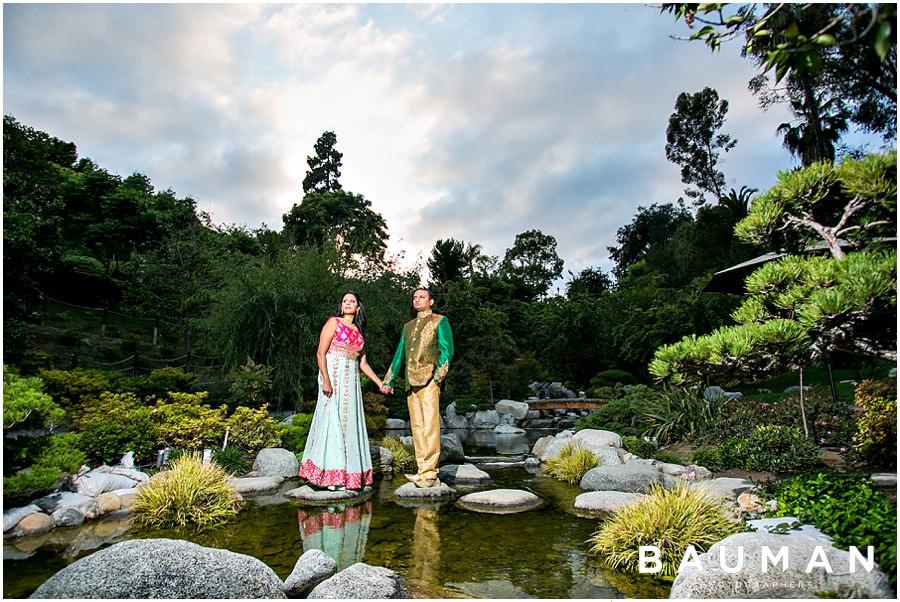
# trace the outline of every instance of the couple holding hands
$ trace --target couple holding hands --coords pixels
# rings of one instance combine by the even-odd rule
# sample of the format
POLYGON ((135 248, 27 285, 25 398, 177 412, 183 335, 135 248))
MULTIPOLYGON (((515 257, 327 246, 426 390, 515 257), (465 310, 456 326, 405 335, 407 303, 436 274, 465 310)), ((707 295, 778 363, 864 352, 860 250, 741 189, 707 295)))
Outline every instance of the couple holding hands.
POLYGON ((335 314, 328 319, 321 332, 317 352, 319 390, 317 403, 298 475, 314 486, 332 489, 360 489, 372 483, 372 466, 365 422, 359 372, 363 372, 386 394, 392 393, 394 380, 405 366, 408 387, 407 400, 418 472, 405 477, 419 487, 438 486, 437 468, 440 451, 440 386, 447 374, 454 350, 451 328, 446 317, 432 312, 434 300, 429 289, 422 287, 414 291, 412 303, 418 316, 405 324, 392 363, 383 380, 379 379, 366 360, 364 345, 365 312, 359 296, 355 291, 345 293, 335 314))

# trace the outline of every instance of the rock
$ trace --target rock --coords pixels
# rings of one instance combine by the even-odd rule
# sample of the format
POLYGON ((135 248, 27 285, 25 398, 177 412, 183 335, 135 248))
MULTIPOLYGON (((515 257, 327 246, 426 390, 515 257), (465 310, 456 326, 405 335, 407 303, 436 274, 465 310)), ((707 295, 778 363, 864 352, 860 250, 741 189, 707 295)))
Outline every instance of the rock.
POLYGON ((616 433, 609 431, 597 429, 584 429, 575 433, 573 436, 576 440, 581 442, 590 448, 610 446, 608 447, 623 448, 622 438, 616 433))
POLYGON ((745 491, 738 495, 737 500, 738 507, 742 513, 754 513, 759 511, 762 507, 762 501, 756 493, 749 491, 745 491))
POLYGON ((451 484, 481 484, 491 482, 492 478, 487 472, 483 471, 471 464, 470 463, 459 465, 446 465, 441 467, 439 471, 439 479, 443 482, 451 484))
POLYGON ((457 415, 451 418, 446 418, 446 424, 448 429, 469 429, 469 424, 468 419, 464 416, 457 415))
POLYGON ((105 467, 102 466, 95 470, 104 470, 111 474, 113 474, 126 477, 137 483, 143 483, 149 481, 150 475, 144 472, 131 468, 123 466, 105 467))
POLYGON ((746 479, 729 477, 719 477, 719 478, 692 483, 691 487, 704 487, 713 497, 731 501, 736 501, 739 495, 745 491, 755 489, 755 485, 746 479))
POLYGON ((96 498, 99 508, 101 514, 106 514, 118 510, 122 505, 121 498, 115 493, 111 492, 107 492, 100 495, 96 498))
POLYGON ((385 429, 393 430, 398 429, 404 429, 408 427, 406 421, 400 419, 388 418, 385 423, 385 429))
POLYGON ((481 411, 477 411, 471 422, 472 426, 476 429, 492 429, 500 424, 500 417, 496 410, 483 410, 481 411))
POLYGON ((684 475, 686 471, 686 467, 681 465, 677 464, 662 462, 657 462, 654 466, 665 474, 672 476, 680 476, 684 475))
POLYGON ((746 522, 747 526, 759 532, 782 534, 788 534, 809 539, 820 543, 829 544, 833 544, 833 539, 814 526, 810 525, 801 524, 797 518, 793 517, 778 517, 774 518, 766 518, 750 520, 746 522))
POLYGON ((3 515, 3 531, 5 533, 13 529, 22 519, 31 514, 41 512, 41 508, 33 504, 28 505, 28 506, 13 508, 4 512, 3 515))
POLYGON ((337 562, 319 549, 310 549, 299 557, 291 573, 284 582, 283 587, 284 592, 290 597, 295 598, 305 597, 314 587, 337 573, 337 562))
POLYGON ((875 487, 886 489, 895 490, 897 489, 897 473, 874 473, 870 477, 875 487))
POLYGON ((361 562, 355 564, 327 579, 315 587, 308 596, 309 599, 367 599, 390 598, 408 598, 409 596, 403 577, 395 572, 385 568, 372 566, 361 562))
POLYGON ((709 400, 713 400, 723 398, 725 397, 725 392, 723 388, 718 386, 708 386, 704 391, 703 395, 704 399, 709 400))
POLYGON ((59 527, 78 526, 85 522, 85 516, 77 508, 71 507, 57 509, 51 516, 55 526, 59 527))
POLYGON ((612 513, 618 511, 627 504, 635 503, 646 496, 640 493, 612 491, 595 491, 593 492, 583 493, 577 496, 574 502, 574 509, 578 511, 593 513, 612 513))
POLYGON ((289 450, 281 448, 266 448, 259 451, 255 459, 252 467, 258 474, 258 476, 280 476, 286 478, 294 478, 298 476, 299 472, 299 462, 295 454, 289 450))
POLYGON ((393 497, 398 500, 430 501, 448 499, 453 497, 455 491, 449 487, 447 483, 442 482, 438 485, 432 487, 420 488, 413 483, 407 482, 394 490, 393 497))
POLYGON ((375 445, 370 445, 370 455, 374 473, 393 473, 394 454, 388 449, 384 447, 375 445))
POLYGON ((39 533, 53 529, 55 525, 51 516, 42 512, 37 512, 26 516, 20 520, 12 532, 17 535, 29 535, 39 533))
POLYGON ((783 588, 778 587, 774 588, 768 588, 757 591, 744 597, 747 599, 818 599, 819 597, 809 592, 795 588, 783 588))
POLYGON ((368 486, 361 491, 355 490, 318 490, 314 489, 307 484, 298 488, 290 490, 283 494, 287 498, 303 502, 307 505, 331 505, 337 502, 363 501, 372 495, 372 488, 368 486))
POLYGON ((569 431, 562 431, 554 437, 550 436, 541 438, 536 441, 532 451, 533 455, 543 462, 552 457, 558 456, 563 446, 572 440, 573 434, 569 431))
POLYGON ((503 399, 495 404, 495 411, 500 415, 507 414, 511 414, 518 420, 526 418, 529 411, 529 405, 524 402, 503 399))
POLYGON ((31 598, 285 598, 281 581, 274 571, 256 558, 220 549, 203 547, 187 541, 168 539, 140 539, 118 543, 79 559, 56 573, 35 591, 31 598))
POLYGON ((75 492, 90 497, 96 497, 103 493, 125 488, 134 487, 137 482, 127 476, 115 474, 98 470, 93 470, 81 476, 70 480, 69 487, 75 492))
POLYGON ((505 424, 500 424, 493 429, 495 433, 500 434, 524 434, 527 432, 525 430, 517 427, 505 424))
POLYGON ((462 507, 472 511, 495 514, 509 514, 527 511, 540 507, 544 502, 540 497, 528 491, 509 489, 496 489, 468 494, 460 498, 457 503, 462 507))
POLYGON ((867 573, 860 562, 856 562, 855 572, 850 571, 850 553, 804 537, 766 533, 737 533, 714 544, 707 552, 698 555, 695 562, 685 563, 678 572, 670 592, 670 598, 732 598, 749 595, 765 589, 797 588, 819 594, 832 593, 841 598, 894 598, 888 579, 879 568, 867 573), (771 555, 777 554, 782 547, 786 546, 787 569, 782 571, 782 564, 767 561, 768 573, 762 574, 763 549, 767 546, 771 555), (833 572, 826 572, 824 565, 826 561, 833 572), (744 562, 738 563, 741 554, 744 562), (729 573, 722 569, 728 567, 729 573))
POLYGON ((46 513, 51 514, 62 508, 73 507, 80 509, 85 517, 92 518, 96 517, 99 513, 99 507, 96 502, 92 497, 70 492, 60 492, 47 495, 35 501, 34 504, 38 506, 46 513))
POLYGON ((696 481, 710 478, 712 474, 709 470, 704 467, 696 465, 689 465, 685 467, 685 472, 680 476, 687 481, 696 481))
POLYGON ((588 471, 582 478, 579 486, 582 491, 596 491, 649 492, 654 483, 664 485, 663 474, 652 466, 641 464, 623 464, 621 465, 602 465, 588 471))
POLYGON ((439 465, 463 462, 465 458, 463 447, 458 435, 454 433, 441 434, 441 450, 438 463, 439 465))
POLYGON ((131 508, 133 505, 135 497, 137 494, 137 488, 130 488, 128 489, 123 489, 112 492, 118 496, 120 501, 123 508, 131 508))
MULTIPOLYGON (((802 388, 799 386, 792 386, 785 388, 783 392, 786 393, 792 393, 799 392, 802 388)), ((812 390, 812 386, 803 386, 802 389, 803 391, 807 391, 812 390)))
POLYGON ((243 477, 245 478, 234 477, 229 480, 229 484, 240 494, 251 493, 269 492, 278 489, 284 480, 283 476, 263 476, 259 477, 243 477))

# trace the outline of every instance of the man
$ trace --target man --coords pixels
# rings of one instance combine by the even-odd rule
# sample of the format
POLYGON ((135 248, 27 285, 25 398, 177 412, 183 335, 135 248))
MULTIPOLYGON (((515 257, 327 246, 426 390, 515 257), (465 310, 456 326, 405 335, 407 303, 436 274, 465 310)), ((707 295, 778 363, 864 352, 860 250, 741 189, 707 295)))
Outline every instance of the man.
POLYGON ((383 393, 393 393, 393 383, 405 361, 407 382, 409 387, 407 399, 418 473, 404 476, 418 487, 432 487, 440 484, 437 478, 437 467, 440 454, 440 396, 441 386, 447 374, 454 350, 451 327, 446 317, 432 312, 434 300, 428 288, 420 287, 414 291, 412 302, 418 316, 404 325, 398 347, 381 389, 383 393))

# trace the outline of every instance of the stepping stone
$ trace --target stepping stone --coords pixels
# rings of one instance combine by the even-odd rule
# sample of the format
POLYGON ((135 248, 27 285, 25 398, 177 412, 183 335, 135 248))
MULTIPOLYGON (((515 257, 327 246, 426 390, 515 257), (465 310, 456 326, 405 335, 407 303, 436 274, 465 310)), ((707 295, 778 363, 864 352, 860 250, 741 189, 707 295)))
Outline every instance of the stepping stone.
POLYGON ((468 494, 462 497, 457 501, 458 505, 465 509, 477 512, 496 514, 511 514, 535 509, 543 505, 544 501, 533 493, 521 490, 507 489, 497 489, 468 494))
POLYGON ((451 498, 456 492, 446 484, 442 482, 437 486, 425 488, 416 487, 414 483, 408 482, 396 489, 393 493, 394 500, 417 501, 432 501, 451 498))
POLYGON ((582 493, 575 498, 574 505, 574 510, 592 514, 609 513, 618 512, 623 507, 628 504, 636 502, 646 497, 644 494, 632 492, 608 491, 597 491, 595 492, 582 493))
POLYGON ((264 476, 260 477, 240 478, 232 478, 229 483, 235 488, 237 492, 242 494, 247 493, 269 492, 278 489, 281 484, 284 480, 284 477, 278 476, 264 476))
POLYGON ((307 484, 298 488, 285 492, 284 496, 292 500, 302 502, 307 505, 330 505, 336 502, 346 502, 361 501, 372 496, 372 488, 368 486, 361 491, 355 490, 338 490, 334 491, 326 490, 318 490, 314 489, 307 484))
POLYGON ((719 477, 719 478, 689 483, 691 487, 704 489, 708 492, 715 498, 730 501, 736 501, 739 495, 744 492, 750 490, 755 489, 755 484, 748 480, 742 478, 728 477, 719 477))
POLYGON ((478 468, 471 464, 454 465, 443 465, 439 470, 439 479, 443 482, 455 484, 471 484, 476 485, 490 482, 492 479, 488 473, 478 468))

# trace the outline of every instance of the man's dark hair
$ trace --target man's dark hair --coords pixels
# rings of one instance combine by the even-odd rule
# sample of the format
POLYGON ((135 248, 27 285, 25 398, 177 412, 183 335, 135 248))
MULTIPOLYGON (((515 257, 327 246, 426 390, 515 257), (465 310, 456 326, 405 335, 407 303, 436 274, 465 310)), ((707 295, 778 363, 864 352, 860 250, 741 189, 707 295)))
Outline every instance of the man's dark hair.
POLYGON ((434 296, 430 289, 424 286, 420 286, 415 289, 414 288, 414 293, 421 290, 426 292, 431 300, 434 300, 434 296))

